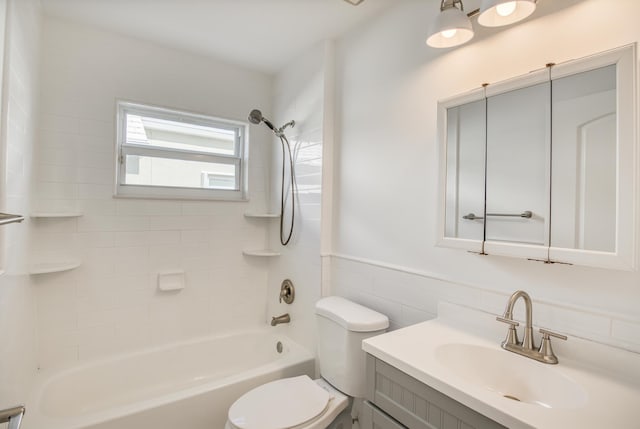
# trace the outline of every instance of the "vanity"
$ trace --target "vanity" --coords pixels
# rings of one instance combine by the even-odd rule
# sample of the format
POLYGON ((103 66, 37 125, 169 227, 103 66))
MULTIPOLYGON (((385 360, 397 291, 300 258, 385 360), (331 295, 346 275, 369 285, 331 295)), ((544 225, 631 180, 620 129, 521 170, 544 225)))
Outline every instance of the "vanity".
MULTIPOLYGON (((640 354, 573 337, 566 342, 554 340, 553 344, 559 364, 546 364, 503 349, 500 345, 507 331, 494 315, 448 303, 440 303, 438 318, 368 339, 363 342, 369 382, 360 421, 362 429, 429 429, 542 428, 546 429, 589 428, 640 428, 640 354)), ((539 345, 540 335, 534 341, 539 345)))
POLYGON ((366 362, 368 380, 372 380, 368 386, 367 397, 368 401, 363 404, 363 428, 370 429, 402 429, 406 427, 420 429, 449 428, 462 428, 469 429, 474 428, 499 429, 505 427, 433 388, 380 359, 368 353, 366 362))
MULTIPOLYGON (((637 135, 637 60, 635 44, 559 64, 551 63, 535 71, 439 101, 438 126, 440 166, 438 245, 484 255, 519 258, 547 264, 577 265, 618 270, 638 269, 640 158, 637 135)), ((361 429, 508 429, 640 428, 640 354, 575 337, 569 337, 534 325, 531 300, 524 291, 513 293, 503 315, 490 314, 458 305, 440 302, 438 318, 364 340, 368 386, 360 420, 361 429), (513 306, 521 297, 525 302, 527 319, 513 320, 513 306)))

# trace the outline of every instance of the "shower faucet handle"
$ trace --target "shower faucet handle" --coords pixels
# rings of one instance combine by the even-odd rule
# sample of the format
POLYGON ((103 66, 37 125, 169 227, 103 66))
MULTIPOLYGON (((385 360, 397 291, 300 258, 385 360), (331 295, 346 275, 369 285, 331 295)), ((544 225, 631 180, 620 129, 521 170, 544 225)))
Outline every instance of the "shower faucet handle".
POLYGON ((295 296, 295 289, 291 280, 286 279, 282 282, 279 297, 280 304, 283 300, 287 304, 293 303, 295 296))

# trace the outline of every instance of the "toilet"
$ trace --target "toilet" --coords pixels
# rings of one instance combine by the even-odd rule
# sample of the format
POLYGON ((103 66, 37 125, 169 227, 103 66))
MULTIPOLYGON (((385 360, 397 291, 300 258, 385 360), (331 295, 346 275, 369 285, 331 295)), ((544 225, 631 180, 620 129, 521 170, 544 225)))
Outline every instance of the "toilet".
POLYGON ((350 429, 351 414, 357 413, 357 409, 348 410, 350 406, 355 407, 365 395, 366 384, 365 363, 365 355, 362 349, 362 340, 385 332, 389 325, 387 316, 340 297, 333 296, 319 299, 315 308, 318 332, 318 357, 321 379, 313 380, 307 376, 291 377, 270 382, 253 389, 242 396, 230 407, 225 429, 312 429, 343 428, 341 424, 332 425, 336 418, 347 414, 349 422, 343 429, 350 429))

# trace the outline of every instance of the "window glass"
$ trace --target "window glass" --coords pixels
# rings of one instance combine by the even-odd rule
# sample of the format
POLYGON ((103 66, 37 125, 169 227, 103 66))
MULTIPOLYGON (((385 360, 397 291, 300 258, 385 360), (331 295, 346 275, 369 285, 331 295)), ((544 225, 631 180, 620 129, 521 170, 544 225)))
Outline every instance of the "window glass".
POLYGON ((163 148, 194 151, 226 155, 236 155, 236 141, 237 133, 235 129, 226 129, 209 125, 207 126, 137 115, 138 114, 126 113, 126 144, 136 144, 153 146, 163 148))
POLYGON ((243 177, 245 166, 244 152, 246 124, 237 122, 150 106, 121 102, 118 106, 117 195, 208 199, 244 199, 245 185, 243 177))

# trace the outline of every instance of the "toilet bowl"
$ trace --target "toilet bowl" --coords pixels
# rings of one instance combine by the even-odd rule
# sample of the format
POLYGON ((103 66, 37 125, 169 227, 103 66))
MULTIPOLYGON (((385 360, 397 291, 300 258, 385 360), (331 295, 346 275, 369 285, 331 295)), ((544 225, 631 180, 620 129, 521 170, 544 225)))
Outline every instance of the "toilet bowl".
POLYGON ((325 429, 348 406, 349 398, 334 388, 323 379, 313 380, 305 375, 303 376, 281 379, 260 386, 246 393, 232 405, 228 413, 228 419, 225 429, 325 429))
MULTIPOLYGON (((320 299, 316 304, 315 310, 318 323, 318 359, 321 378, 314 381, 306 375, 278 380, 264 384, 246 393, 235 402, 229 410, 225 429, 327 429, 348 406, 350 402, 361 402, 366 390, 365 355, 361 347, 363 339, 385 332, 389 325, 388 318, 384 315, 340 297, 334 296, 320 299)), ((357 406, 353 405, 350 413, 357 416, 357 406)), ((341 428, 342 417, 335 424, 341 428)), ((350 428, 351 424, 349 419, 345 428, 350 428)))

